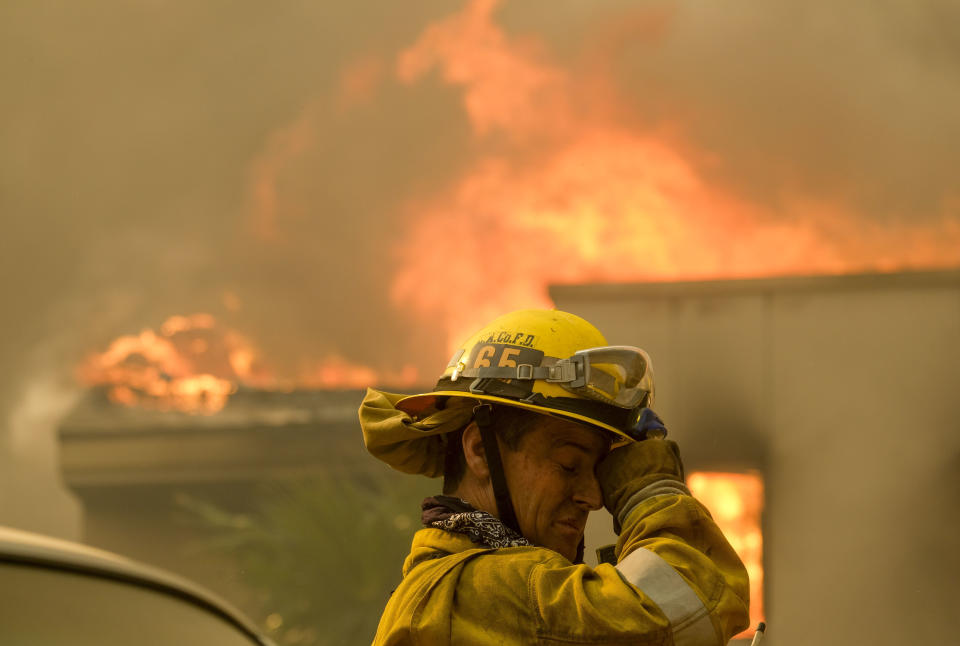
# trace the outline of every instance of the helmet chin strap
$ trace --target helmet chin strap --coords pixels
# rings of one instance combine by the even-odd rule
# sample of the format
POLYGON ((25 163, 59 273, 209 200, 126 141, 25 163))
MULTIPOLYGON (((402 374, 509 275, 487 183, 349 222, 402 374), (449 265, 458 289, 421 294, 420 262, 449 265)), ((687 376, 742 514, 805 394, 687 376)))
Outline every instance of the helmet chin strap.
POLYGON ((522 536, 511 499, 507 483, 497 440, 492 423, 492 406, 488 404, 480 404, 474 410, 474 419, 478 425, 483 443, 500 521, 513 530, 519 535, 522 536))
MULTIPOLYGON (((492 406, 488 404, 480 404, 474 410, 474 418, 479 428, 489 470, 496 504, 500 521, 519 535, 523 536, 518 523, 506 480, 501 456, 497 439, 492 425, 492 406)), ((581 538, 574 563, 582 563, 584 554, 584 539, 581 538)))

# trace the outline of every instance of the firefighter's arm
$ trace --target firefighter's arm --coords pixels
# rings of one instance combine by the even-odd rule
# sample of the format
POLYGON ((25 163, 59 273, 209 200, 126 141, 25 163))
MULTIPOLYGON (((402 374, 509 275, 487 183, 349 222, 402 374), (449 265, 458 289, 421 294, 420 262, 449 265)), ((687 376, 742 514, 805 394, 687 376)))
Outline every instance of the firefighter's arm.
POLYGON ((537 637, 543 641, 574 642, 586 644, 672 644, 676 646, 720 646, 746 627, 749 620, 747 572, 703 505, 692 498, 683 482, 683 469, 674 443, 656 439, 633 443, 613 451, 597 469, 605 502, 620 527, 616 567, 606 563, 593 568, 583 565, 572 565, 559 555, 533 568, 527 585, 537 621, 537 637))
POLYGON ((745 568, 703 505, 691 497, 683 481, 683 469, 676 443, 661 439, 651 439, 629 444, 613 451, 599 466, 598 473, 606 505, 620 531, 616 551, 618 561, 616 568, 622 576, 657 605, 669 621, 675 644, 724 644, 748 625, 749 585, 745 568))
POLYGON ((597 469, 606 504, 621 529, 617 547, 618 565, 602 564, 593 569, 585 565, 573 565, 558 555, 532 569, 527 585, 537 621, 538 640, 590 644, 673 644, 677 646, 720 646, 748 625, 748 584, 746 570, 703 506, 690 495, 683 482, 682 467, 674 443, 652 438, 614 450, 597 469))

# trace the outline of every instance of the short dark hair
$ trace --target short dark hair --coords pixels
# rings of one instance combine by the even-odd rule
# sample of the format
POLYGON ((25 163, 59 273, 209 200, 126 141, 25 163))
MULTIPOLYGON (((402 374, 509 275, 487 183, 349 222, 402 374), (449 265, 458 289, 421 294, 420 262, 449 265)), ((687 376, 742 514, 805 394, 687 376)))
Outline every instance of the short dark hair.
MULTIPOLYGON (((539 413, 514 406, 494 405, 492 409, 492 424, 497 437, 510 449, 514 451, 518 450, 523 437, 535 428, 535 424, 544 416, 539 413)), ((443 493, 448 495, 456 489, 466 472, 466 463, 462 446, 462 436, 466 426, 448 435, 445 453, 443 477, 443 493)))

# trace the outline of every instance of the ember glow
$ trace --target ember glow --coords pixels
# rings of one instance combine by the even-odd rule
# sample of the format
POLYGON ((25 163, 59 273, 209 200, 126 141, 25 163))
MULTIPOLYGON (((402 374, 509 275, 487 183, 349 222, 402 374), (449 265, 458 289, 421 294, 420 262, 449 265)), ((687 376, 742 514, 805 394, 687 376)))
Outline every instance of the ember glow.
POLYGON ((745 565, 750 579, 750 628, 737 636, 742 638, 751 636, 759 622, 764 620, 763 593, 763 583, 761 515, 763 507, 763 483, 759 474, 745 473, 696 472, 689 475, 687 483, 692 494, 708 508, 717 524, 745 565))
POLYGON ((270 390, 361 388, 377 384, 387 384, 408 387, 417 381, 416 369, 409 365, 396 373, 380 373, 370 368, 354 364, 336 355, 312 362, 306 362, 298 374, 290 376, 278 375, 268 367, 255 345, 243 335, 218 323, 212 315, 200 313, 188 316, 174 316, 167 319, 157 331, 147 329, 136 335, 122 336, 114 340, 104 352, 90 355, 77 371, 80 381, 87 385, 104 387, 110 400, 119 404, 157 410, 172 410, 191 413, 215 413, 225 406, 229 398, 240 386, 270 390))

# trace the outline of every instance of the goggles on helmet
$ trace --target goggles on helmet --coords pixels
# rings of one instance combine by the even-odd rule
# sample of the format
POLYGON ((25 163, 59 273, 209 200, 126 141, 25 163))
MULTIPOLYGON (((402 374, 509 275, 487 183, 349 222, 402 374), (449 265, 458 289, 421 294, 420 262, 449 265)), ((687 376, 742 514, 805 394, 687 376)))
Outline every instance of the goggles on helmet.
POLYGON ((574 394, 621 408, 633 409, 646 405, 652 396, 653 384, 649 357, 642 349, 629 346, 609 346, 583 350, 566 359, 543 357, 541 365, 523 364, 512 366, 467 368, 461 360, 464 351, 459 352, 450 363, 455 368, 450 376, 452 382, 462 377, 480 379, 503 379, 525 381, 540 379, 550 383, 555 383, 574 394))

